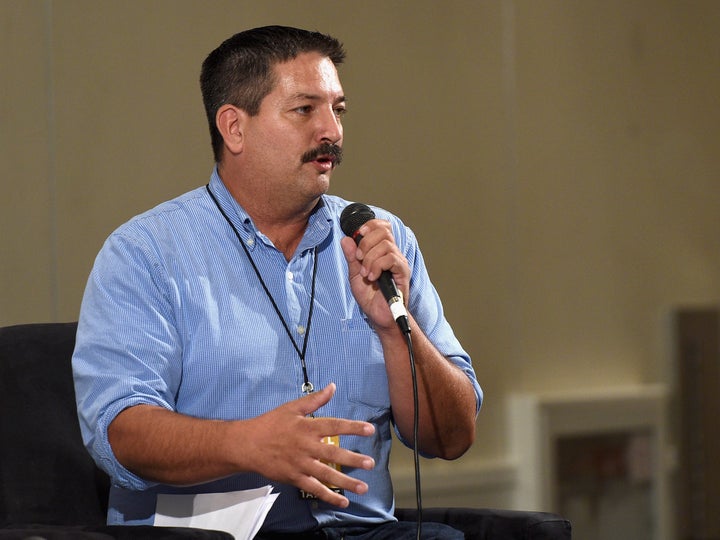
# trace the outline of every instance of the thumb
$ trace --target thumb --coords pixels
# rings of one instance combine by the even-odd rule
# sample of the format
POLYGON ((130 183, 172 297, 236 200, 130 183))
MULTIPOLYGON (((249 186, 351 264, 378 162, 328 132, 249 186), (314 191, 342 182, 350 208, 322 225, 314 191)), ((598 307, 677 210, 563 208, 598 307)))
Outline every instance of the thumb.
POLYGON ((336 390, 336 386, 333 382, 327 385, 327 386, 316 392, 311 393, 299 399, 300 412, 304 417, 314 412, 318 409, 328 403, 333 396, 336 390))
POLYGON ((343 237, 340 243, 346 260, 349 264, 358 262, 356 255, 357 247, 353 239, 347 237, 343 237))

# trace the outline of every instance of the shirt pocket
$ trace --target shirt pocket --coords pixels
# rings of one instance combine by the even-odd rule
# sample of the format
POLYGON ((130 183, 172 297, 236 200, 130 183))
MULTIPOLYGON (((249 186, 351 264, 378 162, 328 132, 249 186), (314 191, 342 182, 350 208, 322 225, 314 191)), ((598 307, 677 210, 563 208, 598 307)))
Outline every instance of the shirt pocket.
POLYGON ((362 317, 341 320, 343 348, 348 361, 346 365, 348 370, 348 400, 374 409, 383 410, 389 409, 390 405, 387 375, 382 348, 378 337, 366 319, 362 317))

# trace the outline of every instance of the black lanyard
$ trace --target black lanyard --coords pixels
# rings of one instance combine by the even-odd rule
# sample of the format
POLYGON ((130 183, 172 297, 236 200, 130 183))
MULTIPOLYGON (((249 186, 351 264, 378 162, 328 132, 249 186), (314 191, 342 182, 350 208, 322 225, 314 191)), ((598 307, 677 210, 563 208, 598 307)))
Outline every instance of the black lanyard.
POLYGON ((247 256, 266 294, 273 306, 288 336, 300 359, 303 375, 303 382, 301 389, 304 394, 312 393, 314 390, 313 384, 309 381, 305 358, 314 305, 316 279, 317 271, 318 247, 314 247, 313 271, 312 275, 310 303, 307 322, 303 339, 302 350, 293 337, 289 327, 282 314, 277 304, 269 290, 247 247, 243 241, 237 229, 223 209, 207 183, 206 188, 213 201, 234 232, 247 256))

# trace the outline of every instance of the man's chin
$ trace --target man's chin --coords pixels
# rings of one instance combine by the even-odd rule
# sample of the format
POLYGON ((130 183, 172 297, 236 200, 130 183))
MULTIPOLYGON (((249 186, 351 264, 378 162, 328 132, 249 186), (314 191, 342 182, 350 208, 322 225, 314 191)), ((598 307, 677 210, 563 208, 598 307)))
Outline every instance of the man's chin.
POLYGON ((318 197, 327 193, 329 190, 331 183, 331 174, 323 174, 316 177, 315 191, 318 197))
POLYGON ((331 175, 327 174, 328 175, 321 175, 318 179, 318 188, 321 195, 327 193, 330 187, 331 181, 331 175))

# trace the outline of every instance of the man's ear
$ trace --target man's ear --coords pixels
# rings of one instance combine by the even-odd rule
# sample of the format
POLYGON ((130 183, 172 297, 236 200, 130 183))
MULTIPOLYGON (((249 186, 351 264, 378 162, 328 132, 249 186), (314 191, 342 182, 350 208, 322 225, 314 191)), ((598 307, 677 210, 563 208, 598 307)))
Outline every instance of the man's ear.
POLYGON ((222 136, 227 150, 232 154, 239 154, 243 151, 244 133, 244 126, 247 115, 242 109, 230 104, 225 104, 219 108, 216 114, 216 125, 222 136))

